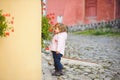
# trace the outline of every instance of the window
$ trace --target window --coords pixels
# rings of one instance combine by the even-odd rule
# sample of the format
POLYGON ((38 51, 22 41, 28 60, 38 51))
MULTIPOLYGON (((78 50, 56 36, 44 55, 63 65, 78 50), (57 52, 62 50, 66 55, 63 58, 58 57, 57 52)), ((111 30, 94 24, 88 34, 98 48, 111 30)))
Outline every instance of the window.
POLYGON ((58 23, 62 23, 63 17, 64 16, 57 16, 57 21, 58 23))

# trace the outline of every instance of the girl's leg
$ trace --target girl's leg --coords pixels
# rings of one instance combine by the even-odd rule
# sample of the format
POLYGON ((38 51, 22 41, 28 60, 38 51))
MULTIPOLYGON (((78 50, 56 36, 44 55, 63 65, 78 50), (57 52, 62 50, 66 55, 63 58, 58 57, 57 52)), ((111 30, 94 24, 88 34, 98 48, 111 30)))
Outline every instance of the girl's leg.
POLYGON ((54 76, 58 76, 63 75, 62 71, 63 67, 60 61, 61 61, 62 54, 58 53, 60 54, 56 54, 56 52, 53 52, 54 64, 55 68, 55 72, 51 74, 54 76))
POLYGON ((58 53, 60 54, 56 54, 55 58, 56 56, 55 61, 55 63, 57 66, 58 71, 61 71, 63 68, 63 66, 60 61, 61 61, 62 54, 58 53))
POLYGON ((52 51, 54 63, 55 71, 59 70, 57 68, 57 64, 55 63, 56 57, 56 52, 54 51, 52 51))

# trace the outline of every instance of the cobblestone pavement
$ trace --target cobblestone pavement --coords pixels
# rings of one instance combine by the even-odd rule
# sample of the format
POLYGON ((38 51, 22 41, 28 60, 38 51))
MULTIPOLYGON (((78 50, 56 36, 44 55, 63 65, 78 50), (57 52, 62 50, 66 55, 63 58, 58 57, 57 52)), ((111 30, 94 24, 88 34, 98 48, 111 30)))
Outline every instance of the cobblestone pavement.
MULTIPOLYGON (((65 51, 65 57, 71 58, 74 59, 79 59, 83 61, 83 62, 85 61, 94 62, 103 67, 85 65, 79 64, 69 63, 64 63, 63 62, 64 66, 65 75, 57 77, 53 76, 51 76, 51 72, 53 71, 53 64, 51 58, 51 54, 48 54, 45 61, 44 57, 43 60, 43 65, 42 63, 43 69, 43 80, 48 80, 44 78, 50 77, 49 78, 49 80, 114 80, 120 80, 120 37, 110 36, 87 36, 81 35, 69 34, 68 37, 67 43, 65 51), (45 77, 46 75, 47 77, 45 77), (47 76, 48 75, 50 76, 47 76)), ((79 61, 77 62, 79 63, 79 61)))

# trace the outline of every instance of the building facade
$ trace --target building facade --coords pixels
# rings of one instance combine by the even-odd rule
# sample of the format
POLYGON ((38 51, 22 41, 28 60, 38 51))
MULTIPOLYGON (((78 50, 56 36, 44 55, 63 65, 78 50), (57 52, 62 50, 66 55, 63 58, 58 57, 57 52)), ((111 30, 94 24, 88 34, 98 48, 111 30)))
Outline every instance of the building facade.
POLYGON ((56 23, 57 22, 61 22, 68 25, 83 24, 87 24, 97 22, 104 21, 108 21, 116 19, 120 19, 120 0, 46 0, 46 10, 47 14, 51 13, 55 13, 55 18, 54 22, 56 23))

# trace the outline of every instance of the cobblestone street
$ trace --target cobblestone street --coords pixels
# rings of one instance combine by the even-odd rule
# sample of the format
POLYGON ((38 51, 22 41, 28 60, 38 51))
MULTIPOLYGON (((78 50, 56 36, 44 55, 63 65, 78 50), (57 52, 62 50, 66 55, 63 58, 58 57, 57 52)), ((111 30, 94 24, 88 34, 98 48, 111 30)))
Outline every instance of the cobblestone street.
POLYGON ((45 57, 43 57, 43 64, 42 62, 43 68, 43 80, 47 80, 45 77, 45 75, 49 77, 49 80, 115 80, 120 80, 120 37, 110 36, 86 36, 73 34, 69 34, 68 37, 65 53, 65 57, 73 59, 78 59, 82 61, 77 61, 73 63, 73 61, 71 60, 68 61, 64 59, 62 59, 62 64, 63 62, 64 66, 65 75, 59 77, 51 76, 51 72, 53 71, 53 66, 51 54, 49 54, 45 57), (93 66, 92 62, 93 62, 99 66, 93 66), (81 63, 84 62, 86 63, 81 63))

